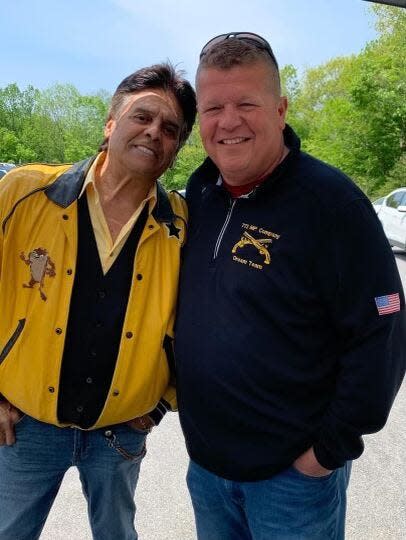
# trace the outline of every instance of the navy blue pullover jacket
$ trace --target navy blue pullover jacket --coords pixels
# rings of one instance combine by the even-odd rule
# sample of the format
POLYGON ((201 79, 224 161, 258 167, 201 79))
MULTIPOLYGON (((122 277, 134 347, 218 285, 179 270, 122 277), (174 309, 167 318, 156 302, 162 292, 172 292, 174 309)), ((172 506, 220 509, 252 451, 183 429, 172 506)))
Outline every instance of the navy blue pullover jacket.
POLYGON ((291 152, 264 183, 248 196, 232 200, 218 181, 219 172, 209 158, 190 178, 187 193, 190 215, 189 236, 182 270, 175 346, 180 419, 191 459, 219 476, 239 481, 264 480, 289 466, 299 455, 313 445, 319 463, 333 470, 363 452, 362 434, 378 431, 383 427, 404 374, 406 361, 406 328, 403 291, 393 254, 369 200, 344 174, 300 151, 300 142, 288 125, 285 130, 285 141, 291 152), (395 294, 394 313, 379 314, 375 299, 395 294), (396 310, 396 298, 401 309, 396 310))

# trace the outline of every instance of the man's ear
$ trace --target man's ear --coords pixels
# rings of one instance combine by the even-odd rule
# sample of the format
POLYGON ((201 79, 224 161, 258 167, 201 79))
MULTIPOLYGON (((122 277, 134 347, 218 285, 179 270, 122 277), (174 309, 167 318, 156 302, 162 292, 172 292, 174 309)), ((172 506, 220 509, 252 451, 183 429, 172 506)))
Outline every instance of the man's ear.
POLYGON ((110 137, 111 133, 113 128, 114 122, 113 118, 110 117, 107 121, 104 127, 104 136, 106 137, 110 137))
POLYGON ((285 119, 288 107, 288 100, 286 96, 281 96, 279 100, 278 108, 278 112, 280 120, 280 123, 282 130, 285 126, 285 119))

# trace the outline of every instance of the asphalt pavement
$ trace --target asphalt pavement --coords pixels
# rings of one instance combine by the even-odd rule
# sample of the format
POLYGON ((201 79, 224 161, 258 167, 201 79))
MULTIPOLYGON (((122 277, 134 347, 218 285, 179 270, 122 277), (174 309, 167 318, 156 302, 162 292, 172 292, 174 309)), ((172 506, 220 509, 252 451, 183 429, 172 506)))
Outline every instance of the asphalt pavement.
MULTIPOLYGON (((348 496, 348 511, 346 540, 406 540, 406 381, 398 395, 386 426, 380 433, 364 437, 365 451, 361 458, 354 462, 348 496)), ((136 495, 137 513, 137 529, 141 540, 196 540, 192 510, 185 483, 187 457, 176 413, 170 413, 164 418, 161 425, 149 435, 147 455, 143 462, 136 495)), ((72 468, 66 475, 40 540, 92 540, 87 520, 86 507, 76 470, 72 468)), ((406 256, 395 250, 398 266, 406 290, 406 256)))
MULTIPOLYGON (((406 479, 405 470, 406 436, 405 424, 406 416, 406 385, 404 384, 392 410, 388 424, 380 433, 365 437, 366 450, 361 458, 354 463, 349 491, 347 530, 346 539, 351 540, 406 540, 406 479)), ((137 529, 141 540, 195 540, 192 510, 184 481, 187 465, 187 458, 176 412, 167 415, 159 427, 149 438, 148 453, 142 465, 140 479, 136 494, 137 512, 137 529)), ((66 476, 41 537, 42 540, 92 540, 87 520, 86 507, 76 470, 72 468, 66 476)))

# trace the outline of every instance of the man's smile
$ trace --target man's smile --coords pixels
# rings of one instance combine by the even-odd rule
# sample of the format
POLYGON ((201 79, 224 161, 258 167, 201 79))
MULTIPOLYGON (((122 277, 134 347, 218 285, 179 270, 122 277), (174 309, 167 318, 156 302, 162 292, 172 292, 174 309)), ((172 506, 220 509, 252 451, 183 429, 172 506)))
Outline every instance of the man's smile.
POLYGON ((226 139, 222 139, 218 141, 221 144, 229 145, 240 144, 240 143, 248 141, 250 139, 247 137, 236 137, 234 138, 226 139))
POLYGON ((156 157, 156 151, 155 151, 148 147, 140 144, 135 144, 134 146, 137 150, 146 155, 156 157))

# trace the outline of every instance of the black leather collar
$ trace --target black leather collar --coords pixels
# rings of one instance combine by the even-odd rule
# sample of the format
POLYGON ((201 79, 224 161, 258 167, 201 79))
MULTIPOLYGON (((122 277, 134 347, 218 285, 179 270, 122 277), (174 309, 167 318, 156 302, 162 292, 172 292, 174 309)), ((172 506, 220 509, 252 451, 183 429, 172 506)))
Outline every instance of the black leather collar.
POLYGON ((54 182, 44 190, 46 195, 52 202, 62 207, 65 208, 77 200, 82 189, 86 175, 97 156, 94 156, 88 159, 78 162, 74 164, 54 182))

